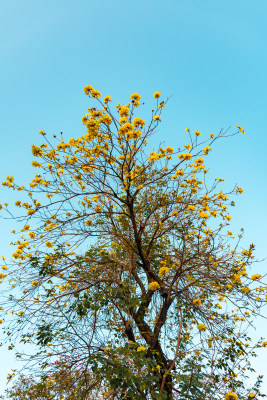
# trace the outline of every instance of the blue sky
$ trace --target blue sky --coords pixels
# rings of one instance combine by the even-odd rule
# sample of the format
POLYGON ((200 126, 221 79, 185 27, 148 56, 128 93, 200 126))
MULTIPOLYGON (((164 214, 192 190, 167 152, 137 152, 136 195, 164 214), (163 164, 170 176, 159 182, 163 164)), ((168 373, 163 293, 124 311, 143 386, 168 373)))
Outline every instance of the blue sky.
MULTIPOLYGON (((207 134, 237 124, 245 127, 246 135, 228 139, 217 144, 209 157, 211 173, 226 179, 225 187, 231 187, 237 182, 245 191, 239 199, 233 213, 233 231, 237 231, 239 227, 245 228, 244 247, 251 242, 255 243, 258 257, 263 258, 267 255, 266 234, 266 153, 267 135, 266 122, 267 92, 266 69, 267 65, 266 0, 229 0, 219 1, 203 0, 127 1, 53 0, 11 0, 0 3, 0 46, 1 52, 0 75, 1 104, 0 133, 1 143, 0 182, 8 175, 13 175, 22 183, 29 181, 32 173, 30 145, 39 141, 38 131, 43 128, 50 135, 63 131, 66 136, 79 136, 83 131, 81 116, 87 111, 88 99, 83 92, 83 86, 90 84, 103 93, 111 95, 115 102, 126 102, 132 92, 140 92, 148 110, 153 106, 153 91, 158 90, 165 96, 172 96, 166 109, 160 131, 155 139, 155 145, 161 140, 174 147, 185 143, 185 126, 207 134)), ((1 222, 0 229, 1 239, 0 250, 3 255, 10 254, 9 244, 13 226, 10 221, 1 222)), ((0 348, 1 365, 0 380, 0 391, 3 386, 4 377, 10 368, 18 367, 10 352, 0 348)), ((255 323, 254 337, 262 336, 267 330, 267 324, 262 320, 255 323)), ((14 200, 14 194, 0 188, 0 203, 14 200)), ((264 373, 264 351, 257 360, 253 360, 258 373, 264 373)), ((267 263, 256 266, 258 272, 265 272, 267 263)), ((267 394, 267 376, 263 387, 267 394)))

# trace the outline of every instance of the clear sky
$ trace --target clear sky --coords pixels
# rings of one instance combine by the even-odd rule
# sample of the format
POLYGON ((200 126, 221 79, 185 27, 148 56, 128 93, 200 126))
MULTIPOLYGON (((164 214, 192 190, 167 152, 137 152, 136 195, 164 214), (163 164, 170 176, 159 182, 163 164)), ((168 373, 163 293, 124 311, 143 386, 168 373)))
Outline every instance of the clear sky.
MULTIPOLYGON (((30 179, 32 173, 30 145, 39 141, 38 131, 44 129, 50 135, 63 131, 65 135, 74 137, 82 134, 81 116, 87 111, 88 99, 83 92, 83 88, 87 83, 121 103, 126 102, 132 92, 140 93, 149 110, 153 103, 153 92, 159 90, 165 96, 173 95, 167 107, 155 145, 161 140, 174 147, 185 143, 185 126, 207 134, 237 124, 244 127, 246 134, 218 143, 209 157, 211 173, 226 178, 225 187, 231 188, 236 183, 244 189, 244 194, 238 200, 233 215, 233 232, 242 226, 245 230, 244 248, 251 242, 256 244, 258 258, 263 258, 267 255, 266 232, 267 219, 266 214, 266 160, 267 130, 266 126, 267 90, 266 72, 267 68, 267 0, 182 0, 93 1, 89 0, 11 0, 0 2, 0 115, 0 137, 1 141, 0 178, 1 183, 7 175, 12 175, 23 184, 30 179)), ((4 386, 5 376, 10 368, 19 368, 10 351, 0 348, 0 393, 4 386)), ((11 251, 8 245, 11 239, 10 231, 15 227, 10 221, 0 222, 1 254, 8 256, 11 251)), ((266 352, 261 352, 259 358, 254 361, 258 374, 266 372, 266 352)), ((256 338, 267 332, 267 322, 256 321, 252 334, 256 338)), ((0 192, 0 203, 14 201, 14 194, 2 188, 0 192)), ((258 272, 265 272, 267 266, 266 261, 256 267, 258 272)), ((267 394, 267 373, 263 387, 267 394)))

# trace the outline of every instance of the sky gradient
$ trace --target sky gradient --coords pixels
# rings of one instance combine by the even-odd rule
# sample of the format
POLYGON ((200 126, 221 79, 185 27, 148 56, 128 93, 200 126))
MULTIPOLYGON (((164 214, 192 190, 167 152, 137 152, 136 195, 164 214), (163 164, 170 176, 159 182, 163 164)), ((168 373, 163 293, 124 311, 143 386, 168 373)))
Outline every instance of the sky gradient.
MULTIPOLYGON (((236 200, 237 206, 232 213, 232 230, 237 233, 241 226, 246 230, 242 244, 244 248, 251 242, 256 244, 258 258, 262 259, 267 255, 266 234, 267 219, 266 214, 266 159, 267 131, 266 127, 267 89, 266 71, 267 67, 266 0, 183 1, 179 0, 114 1, 66 0, 10 0, 0 4, 0 20, 1 56, 0 71, 1 101, 0 136, 1 140, 0 181, 4 181, 7 175, 12 175, 22 184, 29 181, 35 172, 31 166, 32 157, 30 147, 34 143, 40 143, 39 130, 44 129, 49 136, 62 131, 67 138, 81 135, 85 131, 80 120, 88 108, 88 99, 83 92, 83 87, 88 84, 113 98, 114 102, 127 102, 131 92, 140 92, 148 113, 153 105, 153 92, 157 90, 165 97, 171 96, 163 116, 161 127, 155 139, 155 147, 161 141, 176 148, 186 143, 185 128, 197 129, 204 135, 238 124, 244 127, 246 134, 218 142, 209 157, 210 175, 225 178, 225 188, 232 188, 236 183, 244 189, 244 193, 236 200)), ((12 353, 0 348, 1 365, 0 380, 0 394, 2 394, 6 375, 11 368, 20 368, 12 353)), ((0 254, 7 257, 12 253, 9 244, 14 223, 0 220, 0 254)), ((267 332, 267 323, 263 320, 258 320, 252 333, 255 339, 267 332)), ((253 359, 258 374, 264 374, 266 354, 262 350, 258 359, 253 359)), ((17 197, 12 193, 0 187, 0 203, 13 201, 17 197)), ((266 260, 257 266, 257 272, 265 273, 267 265, 266 260)), ((267 395, 267 373, 263 385, 267 395)))

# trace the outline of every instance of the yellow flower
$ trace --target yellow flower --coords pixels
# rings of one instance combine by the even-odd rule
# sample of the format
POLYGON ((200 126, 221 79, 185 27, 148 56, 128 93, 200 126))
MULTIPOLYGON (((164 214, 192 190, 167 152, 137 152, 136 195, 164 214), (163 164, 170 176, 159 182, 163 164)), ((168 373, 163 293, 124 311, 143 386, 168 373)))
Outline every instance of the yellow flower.
POLYGON ((132 122, 134 127, 139 127, 140 125, 141 129, 145 124, 145 121, 141 118, 135 117, 137 118, 134 118, 132 122))
POLYGON ((3 270, 7 270, 9 268, 6 266, 2 266, 1 269, 3 270))
POLYGON ((161 267, 159 270, 159 276, 162 276, 168 272, 169 272, 169 268, 167 267, 161 267))
POLYGON ((192 205, 188 205, 187 210, 188 211, 197 209, 196 208, 196 206, 192 205))
POLYGON ((160 366, 158 365, 157 364, 156 369, 160 370, 160 366))
POLYGON ((155 98, 159 98, 161 95, 161 93, 157 91, 155 92, 154 93, 153 97, 155 98))
POLYGON ((31 238, 34 239, 35 237, 35 232, 33 231, 31 231, 28 233, 31 238))
POLYGON ((125 125, 123 124, 127 123, 128 120, 127 117, 123 117, 119 119, 119 124, 121 125, 125 125))
POLYGON ((201 331, 206 331, 207 327, 203 324, 198 324, 197 327, 198 330, 201 331))
POLYGON ((112 117, 110 117, 110 116, 106 114, 104 115, 100 118, 100 122, 104 124, 109 125, 112 123, 112 117))
POLYGON ((40 130, 39 133, 40 135, 44 135, 44 130, 40 130))
POLYGON ((132 95, 131 93, 130 99, 134 100, 135 102, 139 102, 141 98, 141 96, 137 93, 133 93, 132 95))
POLYGON ((144 346, 140 346, 137 348, 137 352, 144 351, 146 350, 144 346))
POLYGON ((121 117, 127 117, 129 113, 129 107, 124 105, 122 105, 121 107, 120 105, 119 113, 121 117))
POLYGON ((95 208, 96 213, 97 212, 101 212, 102 209, 100 205, 97 205, 95 208))
POLYGON ((33 281, 32 284, 32 286, 38 286, 39 282, 37 281, 33 281))
POLYGON ((97 98, 101 96, 101 92, 97 90, 93 90, 95 89, 91 90, 91 94, 93 98, 97 98))
POLYGON ((248 287, 242 287, 241 292, 244 293, 250 293, 250 288, 248 287))
POLYGON ((232 392, 227 392, 229 393, 225 394, 225 400, 237 400, 237 396, 236 394, 232 392))
POLYGON ((84 91, 86 95, 89 95, 90 93, 93 89, 94 88, 90 85, 86 85, 84 88, 84 91))
POLYGON ((260 274, 254 274, 251 278, 252 280, 256 280, 262 277, 262 275, 260 274))
POLYGON ((185 131, 188 132, 189 132, 189 128, 185 128, 185 131))
POLYGON ((209 217, 209 214, 205 212, 199 212, 199 217, 205 219, 209 217))
POLYGON ((190 153, 182 153, 178 155, 178 158, 181 159, 186 160, 190 160, 192 157, 190 153))
POLYGON ((194 299, 193 302, 195 304, 198 306, 202 305, 201 304, 201 300, 199 299, 194 299))
POLYGON ((159 288, 159 286, 158 282, 152 281, 154 282, 149 283, 149 290, 153 290, 153 291, 159 288))
POLYGON ((52 246, 52 242, 50 241, 48 241, 45 243, 48 248, 51 248, 52 246))
POLYGON ((19 310, 18 315, 23 316, 24 312, 25 311, 20 311, 19 310))
POLYGON ((87 219, 85 222, 86 226, 91 226, 92 224, 92 220, 91 219, 87 219))
POLYGON ((7 275, 7 274, 0 272, 0 279, 2 279, 6 277, 7 275))
POLYGON ((250 392, 248 395, 248 398, 251 399, 255 398, 255 394, 254 394, 250 392))
POLYGON ((35 212, 35 210, 31 209, 30 208, 27 212, 28 215, 33 215, 35 212))
POLYGON ((107 103, 112 101, 111 97, 109 96, 105 96, 104 99, 105 104, 107 104, 107 103))
POLYGON ((160 121, 161 120, 161 116, 157 115, 156 114, 153 118, 154 121, 160 121))
POLYGON ((194 132, 196 136, 200 136, 202 134, 197 130, 194 131, 194 132))
POLYGON ((203 151, 205 155, 206 155, 213 149, 209 146, 207 146, 203 148, 203 151))

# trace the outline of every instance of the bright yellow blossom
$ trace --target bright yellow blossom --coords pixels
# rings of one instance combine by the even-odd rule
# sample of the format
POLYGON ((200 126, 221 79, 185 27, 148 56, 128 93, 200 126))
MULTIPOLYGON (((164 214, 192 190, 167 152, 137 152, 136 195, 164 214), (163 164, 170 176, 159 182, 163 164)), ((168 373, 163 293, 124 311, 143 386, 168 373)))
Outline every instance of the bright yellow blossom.
POLYGON ((159 98, 161 95, 161 93, 157 91, 155 92, 154 93, 153 97, 155 98, 159 98))
POLYGON ((236 400, 238 399, 236 394, 232 392, 227 392, 229 393, 225 394, 225 400, 236 400))
POLYGON ((152 281, 154 282, 149 283, 149 290, 153 290, 153 291, 158 289, 159 287, 159 286, 158 282, 152 281))

